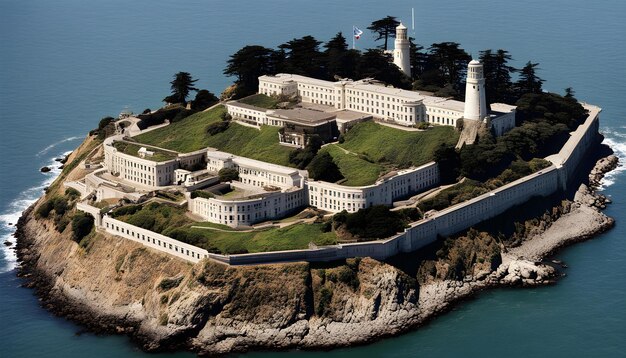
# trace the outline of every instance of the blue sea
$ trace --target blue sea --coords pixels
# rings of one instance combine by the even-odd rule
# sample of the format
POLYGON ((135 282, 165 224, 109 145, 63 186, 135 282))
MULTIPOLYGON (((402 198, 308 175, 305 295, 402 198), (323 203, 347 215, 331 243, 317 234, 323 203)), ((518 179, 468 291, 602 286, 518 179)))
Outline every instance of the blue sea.
MULTIPOLYGON (((563 93, 565 87, 573 87, 579 99, 602 106, 601 129, 621 160, 626 160, 626 0, 527 0, 523 1, 475 0, 368 1, 364 0, 169 1, 157 0, 0 0, 0 247, 0 355, 4 357, 125 357, 146 356, 125 337, 81 333, 81 327, 44 311, 32 290, 20 287, 23 281, 16 277, 14 252, 1 242, 14 242, 12 235, 19 214, 36 199, 59 171, 43 174, 38 169, 45 165, 59 166, 53 160, 76 147, 100 118, 127 110, 137 112, 161 106, 160 100, 167 95, 172 74, 185 70, 198 79, 197 86, 218 93, 233 81, 222 74, 228 57, 244 45, 257 44, 271 47, 308 34, 325 41, 341 30, 349 38, 354 24, 364 30, 372 21, 391 14, 403 20, 418 43, 426 46, 435 42, 456 41, 476 57, 482 49, 508 49, 512 55, 518 68, 528 61, 538 62, 546 90, 563 93), (411 27, 411 7, 415 7, 415 29, 411 27)), ((623 166, 606 177, 602 191, 615 202, 605 212, 617 220, 616 228, 596 238, 561 251, 557 256, 568 264, 567 275, 556 286, 528 289, 500 289, 485 292, 418 330, 366 346, 325 352, 252 353, 248 356, 373 357, 543 356, 564 357, 624 357, 626 353, 626 179, 623 166)), ((368 31, 356 44, 360 49, 376 46, 368 31)), ((175 356, 192 356, 187 352, 175 356)))

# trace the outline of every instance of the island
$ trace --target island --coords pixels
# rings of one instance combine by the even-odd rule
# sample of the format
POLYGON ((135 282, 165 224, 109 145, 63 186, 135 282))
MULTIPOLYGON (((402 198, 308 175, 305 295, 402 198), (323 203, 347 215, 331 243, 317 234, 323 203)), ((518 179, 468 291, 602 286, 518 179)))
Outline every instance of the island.
POLYGON ((326 44, 325 66, 316 67, 318 41, 309 36, 281 45, 282 60, 270 49, 249 45, 233 55, 225 72, 238 78, 234 86, 225 90, 220 99, 203 89, 187 103, 194 81, 189 72, 176 73, 164 108, 104 118, 65 162, 62 173, 37 202, 24 213, 17 225, 19 273, 40 296, 45 307, 97 331, 128 334, 148 351, 185 349, 208 355, 262 349, 318 349, 361 344, 410 330, 452 307, 453 303, 491 287, 553 284, 561 274, 558 263, 548 259, 559 247, 592 237, 610 228, 614 221, 601 212, 611 200, 595 192, 604 174, 618 164, 599 132, 600 107, 576 101, 570 88, 564 96, 543 91, 530 61, 513 87, 505 51, 482 51, 480 60, 472 59, 454 43, 433 44, 425 61, 402 24, 391 21, 395 34, 394 51, 350 51, 341 33, 326 44), (446 66, 433 66, 443 53, 446 66))

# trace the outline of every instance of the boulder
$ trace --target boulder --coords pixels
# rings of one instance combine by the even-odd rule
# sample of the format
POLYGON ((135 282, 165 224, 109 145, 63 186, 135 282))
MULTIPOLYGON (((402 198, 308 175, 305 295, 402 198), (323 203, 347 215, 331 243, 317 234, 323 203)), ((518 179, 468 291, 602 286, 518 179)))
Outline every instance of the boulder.
POLYGON ((46 173, 51 171, 51 168, 47 167, 49 166, 45 166, 40 169, 40 170, 42 173, 46 173))

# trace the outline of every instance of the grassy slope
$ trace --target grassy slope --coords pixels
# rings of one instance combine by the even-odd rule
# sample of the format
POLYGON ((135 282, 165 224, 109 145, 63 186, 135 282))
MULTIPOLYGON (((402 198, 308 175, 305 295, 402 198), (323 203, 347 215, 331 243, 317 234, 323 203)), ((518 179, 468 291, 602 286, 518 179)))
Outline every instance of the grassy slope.
POLYGON ((208 247, 216 247, 221 253, 251 252, 259 252, 283 250, 306 249, 310 241, 318 245, 328 245, 337 243, 335 234, 331 232, 326 233, 322 232, 321 228, 322 224, 296 224, 291 226, 279 229, 272 229, 250 232, 223 232, 201 229, 189 229, 193 232, 199 232, 207 239, 208 247))
POLYGON ((185 214, 185 209, 156 204, 150 204, 145 206, 139 211, 132 214, 115 217, 116 219, 157 232, 163 233, 178 228, 189 233, 199 234, 205 241, 195 245, 206 249, 217 248, 221 253, 256 252, 301 249, 307 249, 310 241, 320 245, 336 244, 336 235, 331 232, 322 232, 322 224, 297 224, 284 228, 273 228, 249 232, 237 231, 224 225, 193 222, 185 214), (191 226, 198 226, 211 227, 226 230, 233 230, 227 232, 208 229, 191 228, 191 226))
POLYGON ((263 108, 270 109, 274 108, 278 102, 278 100, 263 94, 256 94, 251 96, 237 100, 240 102, 246 104, 252 105, 263 108))
POLYGON ((360 186, 373 184, 378 178, 380 174, 384 169, 381 165, 369 162, 358 157, 357 155, 346 153, 334 144, 326 146, 320 151, 327 151, 332 156, 335 163, 346 180, 340 183, 347 186, 360 186))
POLYGON ((188 152, 208 147, 213 147, 223 151, 255 159, 288 166, 288 156, 292 149, 278 144, 278 127, 263 126, 260 131, 256 129, 240 125, 236 123, 231 123, 229 128, 224 132, 211 136, 206 134, 207 125, 221 120, 220 115, 225 112, 224 106, 219 106, 209 111, 197 113, 171 125, 134 137, 138 142, 149 144, 181 152, 188 152))
MULTIPOLYGON (((139 150, 142 146, 139 144, 132 144, 124 142, 115 142, 114 144, 115 148, 122 152, 136 157, 140 157, 138 153, 139 150)), ((147 156, 143 159, 145 159, 157 162, 161 162, 174 159, 176 158, 176 154, 153 149, 154 148, 147 148, 154 153, 152 156, 147 156)))
POLYGON ((405 131, 380 125, 373 122, 366 122, 355 125, 345 136, 345 142, 340 146, 352 152, 365 154, 375 162, 388 161, 401 167, 418 166, 426 163, 432 160, 434 151, 440 143, 456 144, 459 134, 452 127, 444 126, 436 126, 426 131, 414 132, 405 131))
POLYGON ((178 122, 173 123, 165 127, 157 129, 147 133, 142 134, 133 138, 140 142, 181 152, 188 152, 201 149, 207 146, 206 141, 206 130, 209 124, 222 120, 220 119, 221 114, 227 112, 223 106, 219 106, 209 111, 196 113, 178 122))

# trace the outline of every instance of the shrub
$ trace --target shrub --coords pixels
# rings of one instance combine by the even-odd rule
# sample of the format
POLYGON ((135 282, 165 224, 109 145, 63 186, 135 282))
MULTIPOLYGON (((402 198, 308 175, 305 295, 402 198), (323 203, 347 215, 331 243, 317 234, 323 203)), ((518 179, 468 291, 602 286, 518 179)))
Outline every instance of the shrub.
POLYGON ((338 166, 334 162, 332 156, 328 152, 324 151, 322 153, 318 153, 313 159, 307 167, 310 177, 316 180, 321 180, 331 182, 335 182, 343 178, 343 176, 339 170, 338 166))
POLYGON ((182 110, 177 113, 171 120, 172 123, 181 121, 183 119, 197 112, 193 110, 182 109, 182 110))
POLYGON ((200 190, 195 190, 197 191, 193 191, 190 196, 192 200, 199 197, 202 198, 210 199, 216 197, 212 193, 200 190))
POLYGON ((219 121, 221 122, 217 122, 210 124, 207 128, 207 133, 211 136, 216 135, 227 130, 228 129, 230 124, 229 121, 219 121))
POLYGON ((72 200, 77 198, 80 197, 80 193, 79 191, 75 189, 70 187, 65 190, 65 195, 69 197, 72 200))
POLYGON ((178 277, 172 278, 164 278, 159 284, 159 288, 163 291, 167 291, 171 289, 175 288, 179 286, 183 279, 183 275, 178 277))
POLYGON ((101 119, 98 125, 98 130, 102 130, 104 128, 108 125, 114 122, 116 120, 112 117, 108 116, 101 119))
POLYGON ((57 216, 55 219, 55 228, 57 231, 61 233, 65 231, 66 228, 69 223, 69 219, 65 216, 57 216))
POLYGON ((67 210, 69 206, 68 205, 67 199, 66 199, 62 197, 56 197, 54 200, 54 210, 57 215, 64 215, 67 210))
POLYGON ((226 182, 236 180, 240 179, 239 178, 239 173, 236 169, 230 168, 222 168, 218 173, 219 178, 220 182, 226 182))
POLYGON ((111 214, 112 217, 116 217, 128 215, 132 215, 142 209, 142 205, 126 205, 128 206, 123 206, 112 211, 111 214))
POLYGON ((320 289, 319 299, 318 303, 316 307, 316 313, 318 316, 322 316, 325 314, 329 307, 331 302, 333 293, 332 290, 325 286, 320 289))
POLYGON ((356 289, 359 285, 360 283, 358 278, 356 272, 351 269, 350 267, 346 266, 342 266, 341 268, 340 266, 337 276, 339 281, 347 285, 353 289, 356 289))
POLYGON ((232 116, 227 112, 224 112, 220 114, 220 117, 222 121, 228 121, 232 120, 232 116))
POLYGON ((52 210, 54 209, 54 201, 51 199, 42 203, 38 209, 37 208, 36 215, 39 217, 43 218, 47 218, 52 210))
POLYGON ((400 231, 404 228, 405 224, 401 217, 398 213, 390 211, 388 207, 381 205, 377 205, 365 209, 361 209, 355 213, 348 214, 345 222, 346 228, 351 234, 363 239, 375 238, 380 239, 391 236, 400 231))
POLYGON ((424 130, 429 128, 430 124, 427 122, 419 122, 416 127, 419 129, 420 129, 424 130))
POLYGON ((203 89, 198 91, 195 98, 192 102, 191 107, 192 109, 198 111, 203 110, 211 106, 220 100, 212 93, 207 90, 203 89))
POLYGON ((90 214, 82 212, 78 212, 73 216, 72 221, 73 241, 79 242, 86 236, 90 233, 94 225, 94 218, 90 214))

